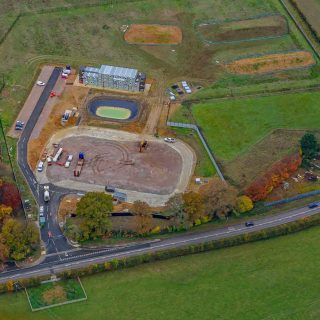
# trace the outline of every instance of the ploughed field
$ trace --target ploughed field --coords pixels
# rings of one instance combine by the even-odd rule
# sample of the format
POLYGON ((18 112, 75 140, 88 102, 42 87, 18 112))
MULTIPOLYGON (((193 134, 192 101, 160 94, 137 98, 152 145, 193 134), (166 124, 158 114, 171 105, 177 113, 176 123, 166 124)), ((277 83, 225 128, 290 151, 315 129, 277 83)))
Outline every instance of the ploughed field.
POLYGON ((225 22, 212 22, 202 23, 197 26, 198 30, 204 38, 205 40, 214 42, 227 41, 234 41, 255 39, 259 38, 268 37, 275 37, 283 35, 288 33, 288 26, 285 17, 278 15, 274 15, 258 18, 233 21, 225 22))
POLYGON ((147 44, 151 45, 162 44, 177 44, 181 43, 182 39, 182 33, 180 28, 176 26, 165 25, 143 24, 131 24, 126 32, 124 37, 127 42, 133 44, 147 44))
POLYGON ((306 51, 298 51, 296 52, 282 53, 266 55, 260 57, 240 59, 226 65, 225 68, 230 72, 240 74, 251 74, 268 73, 290 69, 302 68, 309 67, 315 64, 315 61, 311 53, 306 51))
POLYGON ((146 150, 142 153, 139 152, 139 142, 120 142, 95 138, 91 137, 83 136, 66 138, 60 142, 67 154, 73 154, 74 158, 69 169, 58 165, 49 166, 47 170, 47 176, 51 182, 58 182, 64 180, 72 180, 87 183, 101 185, 112 185, 118 188, 143 192, 161 194, 165 195, 173 192, 179 180, 182 168, 182 159, 179 153, 165 143, 151 142, 146 150), (76 166, 77 156, 79 152, 85 152, 85 162, 83 168, 79 177, 74 177, 73 171, 76 166))

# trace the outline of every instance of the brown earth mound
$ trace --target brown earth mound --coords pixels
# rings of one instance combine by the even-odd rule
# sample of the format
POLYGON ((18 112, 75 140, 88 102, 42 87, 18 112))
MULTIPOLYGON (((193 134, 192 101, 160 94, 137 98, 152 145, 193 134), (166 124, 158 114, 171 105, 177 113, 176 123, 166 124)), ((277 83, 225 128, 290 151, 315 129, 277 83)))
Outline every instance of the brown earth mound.
POLYGON ((288 32, 287 21, 283 16, 278 15, 274 16, 271 16, 254 19, 250 19, 244 20, 234 21, 223 23, 205 24, 201 24, 198 26, 198 30, 207 41, 217 42, 222 41, 233 41, 246 40, 267 37, 274 37, 283 35, 288 32))
POLYGON ((66 301, 67 299, 66 292, 65 292, 63 287, 58 285, 55 285, 54 287, 50 289, 43 293, 43 300, 48 304, 57 303, 61 303, 66 301))
POLYGON ((176 26, 163 25, 141 24, 132 24, 125 33, 124 38, 128 43, 135 44, 147 44, 151 45, 162 44, 177 44, 181 43, 182 39, 182 33, 180 28, 176 26))
POLYGON ((309 67, 315 63, 315 61, 311 53, 306 51, 298 51, 300 52, 295 52, 280 54, 275 54, 267 55, 255 58, 249 58, 237 60, 224 66, 230 72, 240 74, 254 74, 275 72, 278 71, 295 68, 309 67))

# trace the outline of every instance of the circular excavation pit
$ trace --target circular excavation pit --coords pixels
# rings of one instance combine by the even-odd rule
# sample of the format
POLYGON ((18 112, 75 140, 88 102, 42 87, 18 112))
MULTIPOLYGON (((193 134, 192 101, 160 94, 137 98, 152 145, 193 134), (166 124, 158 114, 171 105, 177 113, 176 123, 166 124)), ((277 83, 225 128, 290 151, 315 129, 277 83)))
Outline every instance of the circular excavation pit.
POLYGON ((136 119, 139 113, 139 106, 137 102, 132 100, 127 100, 117 99, 105 97, 99 97, 93 99, 88 102, 88 110, 90 114, 101 119, 113 121, 132 121, 136 119))

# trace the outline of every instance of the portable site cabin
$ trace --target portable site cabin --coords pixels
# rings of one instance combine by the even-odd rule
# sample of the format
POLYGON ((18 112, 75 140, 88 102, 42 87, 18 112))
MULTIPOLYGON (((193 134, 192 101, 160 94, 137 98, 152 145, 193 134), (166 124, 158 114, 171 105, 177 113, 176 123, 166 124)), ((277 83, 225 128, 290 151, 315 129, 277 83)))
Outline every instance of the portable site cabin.
POLYGON ((127 200, 127 195, 125 193, 119 192, 115 192, 113 195, 113 199, 116 201, 122 202, 126 202, 127 200))

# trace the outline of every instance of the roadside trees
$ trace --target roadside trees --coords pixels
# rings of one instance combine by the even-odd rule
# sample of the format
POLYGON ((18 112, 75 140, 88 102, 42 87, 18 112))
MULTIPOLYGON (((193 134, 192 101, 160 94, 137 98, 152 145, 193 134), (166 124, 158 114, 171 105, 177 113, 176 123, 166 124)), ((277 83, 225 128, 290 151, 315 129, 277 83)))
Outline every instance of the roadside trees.
POLYGON ((310 165, 310 160, 314 159, 318 153, 319 151, 319 146, 315 136, 311 133, 306 133, 301 139, 300 141, 300 145, 302 153, 303 159, 302 165, 305 167, 309 167, 310 165))
POLYGON ((0 206, 0 223, 2 223, 5 219, 10 217, 12 213, 12 211, 13 211, 11 207, 3 205, 2 203, 0 206))
POLYGON ((135 224, 137 233, 141 234, 145 234, 149 232, 152 228, 152 226, 151 207, 145 202, 141 201, 138 200, 133 203, 132 212, 135 216, 135 224))
POLYGON ((215 179, 208 184, 203 190, 203 194, 205 205, 206 212, 212 217, 216 217, 220 219, 224 219, 235 209, 237 198, 238 193, 237 189, 223 181, 219 179, 215 179))
POLYGON ((96 239, 106 235, 111 229, 111 222, 109 217, 113 209, 113 204, 111 196, 104 193, 98 192, 88 192, 81 199, 77 204, 76 212, 78 217, 82 217, 82 221, 80 225, 81 235, 81 240, 96 239))
POLYGON ((198 193, 191 191, 183 194, 184 207, 184 211, 187 215, 188 219, 190 222, 194 222, 198 219, 199 219, 205 215, 205 210, 204 199, 202 195, 198 193))
POLYGON ((33 251, 39 244, 39 232, 35 225, 31 223, 26 224, 13 219, 9 219, 5 221, 2 229, 1 238, 1 244, 6 252, 7 257, 18 261, 22 260, 31 255, 33 251))
POLYGON ((236 203, 236 208, 237 212, 242 213, 249 211, 253 209, 253 203, 251 199, 248 196, 244 195, 239 197, 238 196, 236 203))
POLYGON ((186 212, 184 210, 184 203, 183 196, 181 193, 177 194, 176 194, 169 198, 167 202, 166 203, 166 210, 174 216, 176 220, 178 225, 183 228, 188 228, 190 224, 188 220, 188 216, 186 212))

